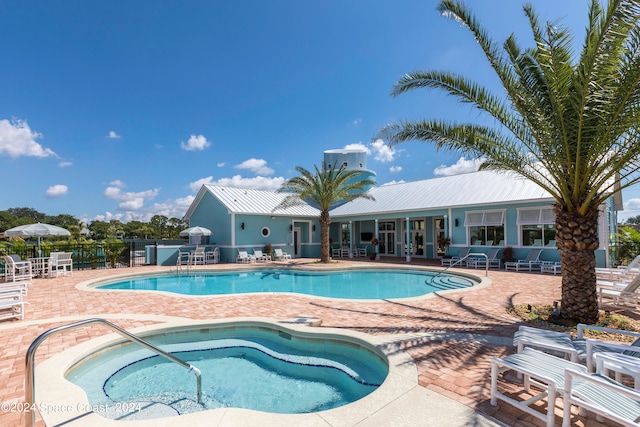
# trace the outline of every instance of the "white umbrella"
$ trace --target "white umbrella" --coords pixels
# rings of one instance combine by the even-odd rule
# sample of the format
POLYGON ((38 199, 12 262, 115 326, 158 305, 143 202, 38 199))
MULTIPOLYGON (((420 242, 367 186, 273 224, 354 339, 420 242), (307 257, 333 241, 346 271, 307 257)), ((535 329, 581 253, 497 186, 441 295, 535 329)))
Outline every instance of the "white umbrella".
POLYGON ((189 236, 192 243, 199 245, 203 236, 209 236, 213 234, 211 230, 207 228, 198 226, 194 226, 184 230, 179 233, 182 236, 189 236))
POLYGON ((61 227, 49 224, 41 223, 36 223, 34 224, 28 224, 12 228, 5 231, 5 236, 14 237, 37 237, 38 241, 38 253, 41 254, 40 243, 41 237, 52 236, 66 236, 71 235, 69 231, 61 227))
POLYGON ((179 233, 181 236, 209 236, 213 233, 211 230, 204 227, 196 226, 195 226, 184 230, 179 233))

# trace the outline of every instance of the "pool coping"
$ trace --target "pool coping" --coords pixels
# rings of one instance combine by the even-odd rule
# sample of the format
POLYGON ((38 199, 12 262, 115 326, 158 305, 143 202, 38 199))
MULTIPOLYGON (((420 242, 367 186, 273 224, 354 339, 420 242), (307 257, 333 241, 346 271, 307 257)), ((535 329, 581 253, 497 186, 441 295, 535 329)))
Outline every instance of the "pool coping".
MULTIPOLYGON (((107 279, 103 278, 97 278, 79 282, 75 287, 79 290, 91 292, 127 292, 159 294, 168 296, 190 298, 217 297, 223 298, 228 297, 263 295, 286 295, 327 300, 352 301, 361 303, 386 301, 405 301, 420 300, 445 295, 449 293, 478 290, 490 285, 492 281, 490 277, 456 270, 454 271, 448 270, 447 274, 464 277, 478 283, 465 288, 450 289, 433 292, 413 297, 378 299, 364 299, 336 298, 289 292, 253 292, 230 294, 190 295, 164 291, 146 290, 107 289, 96 289, 99 285, 133 277, 163 275, 175 274, 175 270, 169 270, 165 268, 139 273, 128 273, 111 276, 107 279)), ((293 265, 270 265, 261 264, 251 265, 244 264, 232 267, 212 268, 193 268, 189 270, 189 274, 196 273, 220 273, 253 270, 285 269, 295 271, 320 272, 343 272, 347 270, 392 270, 432 272, 440 273, 448 269, 439 269, 431 267, 415 266, 379 265, 373 266, 369 265, 357 266, 353 265, 336 267, 320 266, 316 267, 293 265)))
POLYGON ((87 412, 91 407, 83 390, 64 378, 64 374, 81 359, 95 350, 123 340, 118 334, 111 334, 90 340, 60 353, 40 363, 36 368, 37 383, 35 388, 36 404, 46 425, 67 425, 80 427, 109 426, 128 426, 145 427, 150 426, 243 425, 280 426, 284 425, 353 426, 373 416, 393 402, 419 389, 417 367, 413 359, 392 340, 345 329, 319 327, 319 328, 296 324, 294 320, 281 320, 255 317, 200 320, 184 319, 132 329, 131 334, 142 335, 169 328, 200 327, 207 325, 241 326, 267 324, 272 327, 291 330, 298 334, 309 336, 336 336, 347 341, 364 342, 384 354, 389 364, 389 373, 381 386, 370 394, 353 403, 329 410, 306 414, 283 415, 236 408, 221 408, 177 416, 136 421, 123 421, 107 419, 93 412, 87 412))

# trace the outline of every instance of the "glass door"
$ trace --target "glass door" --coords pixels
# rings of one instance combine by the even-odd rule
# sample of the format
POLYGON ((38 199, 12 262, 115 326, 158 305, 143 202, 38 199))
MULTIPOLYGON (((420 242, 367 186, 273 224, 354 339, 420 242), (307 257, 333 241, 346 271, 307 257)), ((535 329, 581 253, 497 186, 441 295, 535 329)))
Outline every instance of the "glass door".
POLYGON ((436 249, 435 253, 437 258, 441 258, 446 255, 447 245, 444 244, 446 235, 445 224, 444 217, 434 217, 434 231, 435 241, 434 245, 436 249))
POLYGON ((383 222, 379 222, 378 229, 379 227, 379 253, 382 255, 391 255, 395 254, 395 221, 385 221, 383 222))

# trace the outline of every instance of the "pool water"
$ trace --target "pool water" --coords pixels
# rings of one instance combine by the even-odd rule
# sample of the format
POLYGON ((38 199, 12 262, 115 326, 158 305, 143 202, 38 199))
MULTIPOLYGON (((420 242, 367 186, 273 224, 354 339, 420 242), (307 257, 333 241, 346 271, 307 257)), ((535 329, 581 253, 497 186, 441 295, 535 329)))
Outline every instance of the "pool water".
MULTIPOLYGON (((197 367, 202 373, 202 404, 197 403, 195 377, 184 368, 135 345, 118 346, 106 351, 73 368, 67 375, 67 379, 84 389, 91 405, 97 408, 114 407, 115 403, 130 405, 131 410, 139 409, 134 403, 161 405, 175 415, 190 413, 210 409, 232 407, 284 414, 294 414, 314 412, 335 408, 358 400, 375 390, 384 380, 388 373, 388 366, 383 357, 368 348, 357 343, 335 339, 300 337, 279 330, 245 327, 166 335, 146 340, 197 367)), ((100 415, 111 418, 121 418, 122 414, 104 412, 100 415)))
POLYGON ((257 270, 239 272, 175 274, 135 277, 97 286, 98 289, 135 290, 151 290, 190 295, 211 295, 253 293, 298 293, 324 297, 354 299, 389 299, 415 297, 438 291, 470 287, 476 284, 473 280, 458 275, 404 270, 368 270, 341 272, 309 272, 286 270, 257 270))

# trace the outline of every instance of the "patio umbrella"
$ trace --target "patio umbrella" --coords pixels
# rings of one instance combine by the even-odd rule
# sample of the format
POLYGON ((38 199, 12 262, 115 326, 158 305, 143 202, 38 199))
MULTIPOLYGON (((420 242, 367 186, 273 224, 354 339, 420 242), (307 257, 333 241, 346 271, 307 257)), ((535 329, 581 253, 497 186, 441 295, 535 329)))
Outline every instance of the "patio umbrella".
POLYGON ((69 231, 61 227, 49 224, 41 223, 37 223, 33 224, 29 224, 16 227, 6 230, 4 234, 9 237, 37 237, 38 241, 38 254, 41 255, 41 237, 54 236, 66 236, 71 235, 69 231))
POLYGON ((196 226, 192 227, 191 227, 184 230, 179 233, 182 236, 210 236, 212 233, 212 231, 204 227, 196 226))

